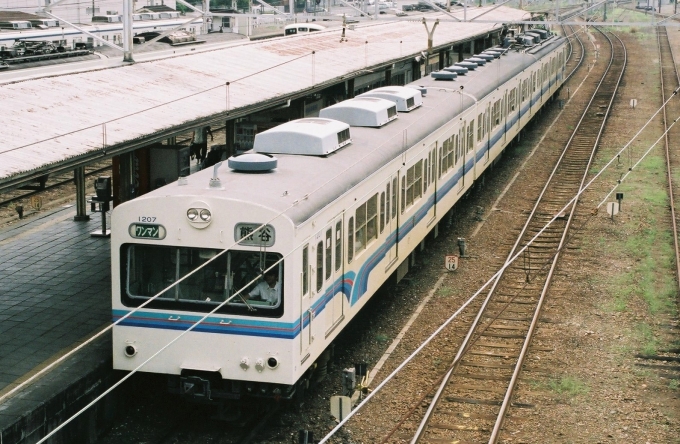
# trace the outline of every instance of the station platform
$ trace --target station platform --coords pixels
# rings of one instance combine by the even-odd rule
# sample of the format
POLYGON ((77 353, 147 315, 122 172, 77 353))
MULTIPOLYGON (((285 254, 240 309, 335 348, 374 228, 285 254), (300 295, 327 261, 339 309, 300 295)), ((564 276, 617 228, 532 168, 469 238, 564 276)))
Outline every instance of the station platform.
MULTIPOLYGON (((101 214, 92 214, 89 221, 74 222, 75 206, 70 205, 38 214, 0 230, 0 390, 0 442, 7 444, 35 442, 92 399, 116 376, 111 368, 110 334, 107 334, 14 393, 7 394, 20 384, 111 323, 110 280, 110 239, 105 237, 92 237, 90 232, 101 231, 101 214)), ((69 433, 51 442, 82 442, 82 436, 97 432, 77 430, 81 425, 74 424, 69 433), (67 436, 80 438, 72 440, 67 436)))

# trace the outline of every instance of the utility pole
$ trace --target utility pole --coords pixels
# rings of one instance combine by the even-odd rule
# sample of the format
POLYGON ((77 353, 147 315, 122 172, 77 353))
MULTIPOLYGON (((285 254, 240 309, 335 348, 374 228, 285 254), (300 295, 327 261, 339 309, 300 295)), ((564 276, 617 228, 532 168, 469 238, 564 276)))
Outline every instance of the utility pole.
MULTIPOLYGON (((431 56, 433 44, 433 35, 436 28, 439 23, 439 19, 436 20, 432 29, 431 30, 429 29, 425 19, 423 16, 422 21, 424 25, 428 34, 428 47, 427 52, 428 58, 430 54, 431 56)), ((427 59, 426 61, 426 66, 427 64, 427 59)))
POLYGON ((133 31, 132 27, 133 21, 133 8, 132 4, 133 0, 123 0, 123 49, 124 55, 123 62, 134 62, 132 51, 133 43, 133 31))

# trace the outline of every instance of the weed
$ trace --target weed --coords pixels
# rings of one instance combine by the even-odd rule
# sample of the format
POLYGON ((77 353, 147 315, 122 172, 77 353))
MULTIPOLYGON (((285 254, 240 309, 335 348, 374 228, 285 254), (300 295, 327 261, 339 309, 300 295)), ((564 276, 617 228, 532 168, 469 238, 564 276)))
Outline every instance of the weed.
POLYGON ((558 379, 554 380, 548 382, 548 387, 553 391, 561 395, 575 396, 577 395, 589 393, 589 389, 585 383, 573 377, 569 376, 565 376, 558 379))
POLYGON ((389 337, 387 335, 383 334, 377 334, 375 337, 376 341, 380 343, 385 343, 385 342, 389 341, 389 337))
POLYGON ((438 291, 439 296, 442 297, 446 297, 450 296, 453 292, 453 290, 451 287, 445 286, 441 286, 438 291))
POLYGON ((638 340, 641 344, 641 353, 647 355, 656 355, 659 347, 658 340, 654 336, 652 329, 649 325, 644 323, 642 324, 638 324, 635 329, 635 333, 638 340))

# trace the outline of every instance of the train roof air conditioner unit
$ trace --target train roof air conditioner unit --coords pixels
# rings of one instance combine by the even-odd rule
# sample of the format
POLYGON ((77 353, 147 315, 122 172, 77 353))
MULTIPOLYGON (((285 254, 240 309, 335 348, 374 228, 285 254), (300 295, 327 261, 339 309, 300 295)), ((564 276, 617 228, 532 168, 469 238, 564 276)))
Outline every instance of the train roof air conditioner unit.
POLYGON ((357 97, 357 98, 346 100, 321 110, 318 117, 338 120, 346 123, 351 126, 366 127, 379 127, 384 125, 397 118, 397 110, 394 102, 376 97, 357 97))
POLYGON ((322 156, 330 154, 351 142, 349 124, 340 121, 323 118, 304 118, 297 120, 291 121, 255 135, 253 150, 258 153, 273 154, 292 154, 322 156))
POLYGON ((398 112, 408 112, 422 105, 422 95, 419 91, 412 88, 401 86, 390 86, 373 89, 356 97, 375 97, 380 98, 394 102, 396 104, 398 112))

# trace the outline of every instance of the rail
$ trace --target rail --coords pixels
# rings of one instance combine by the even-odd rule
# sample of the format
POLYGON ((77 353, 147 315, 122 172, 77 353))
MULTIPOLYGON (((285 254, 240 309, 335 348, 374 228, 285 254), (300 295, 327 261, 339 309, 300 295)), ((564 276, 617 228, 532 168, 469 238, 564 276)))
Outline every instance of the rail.
POLYGON ((481 425, 452 426, 446 422, 453 403, 475 405, 475 417, 482 423, 495 416, 494 426, 487 438, 489 443, 497 442, 539 317, 559 256, 567 241, 574 208, 578 200, 568 201, 582 189, 624 71, 626 62, 625 48, 619 38, 611 39, 602 30, 612 49, 608 64, 588 104, 518 237, 506 261, 505 265, 524 248, 524 264, 509 264, 493 284, 454 359, 449 371, 442 381, 411 443, 454 439, 453 432, 485 434, 487 430, 481 425), (448 401, 445 409, 438 409, 443 398, 448 401), (588 125, 587 121, 600 119, 599 125, 588 125), (504 393, 502 401, 497 400, 494 394, 504 393), (468 381, 485 380, 481 386, 468 381), (608 102, 605 111, 600 107, 604 101, 608 102), (474 368, 474 372, 463 371, 467 368, 474 368))

